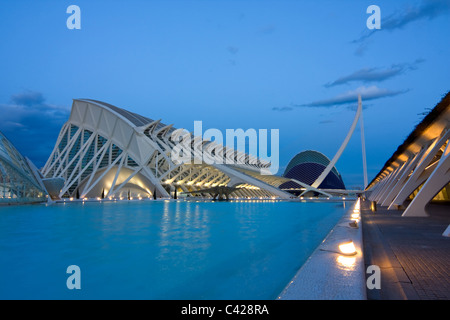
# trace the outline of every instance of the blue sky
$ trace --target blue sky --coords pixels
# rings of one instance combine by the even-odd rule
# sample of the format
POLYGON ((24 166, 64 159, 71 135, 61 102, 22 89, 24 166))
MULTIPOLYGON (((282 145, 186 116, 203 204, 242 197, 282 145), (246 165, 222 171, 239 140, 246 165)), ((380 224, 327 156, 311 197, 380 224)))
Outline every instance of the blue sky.
MULTIPOLYGON (((345 137, 354 117, 357 92, 363 95, 365 129, 369 180, 374 176, 429 109, 434 107, 449 90, 450 74, 448 31, 450 27, 450 1, 421 0, 417 1, 266 1, 262 0, 134 1, 70 1, 56 0, 12 1, 0 0, 0 37, 2 45, 0 52, 0 129, 21 151, 40 167, 44 164, 52 149, 62 124, 67 120, 73 98, 88 98, 101 100, 177 127, 193 130, 193 120, 203 120, 203 128, 234 129, 280 129, 280 173, 295 154, 306 149, 318 150, 332 159, 345 137), (367 6, 375 4, 381 8, 381 29, 372 31, 366 28, 367 6), (68 30, 66 8, 73 3, 81 8, 81 30, 68 30)), ((337 165, 347 186, 361 186, 363 182, 359 126, 337 165)))

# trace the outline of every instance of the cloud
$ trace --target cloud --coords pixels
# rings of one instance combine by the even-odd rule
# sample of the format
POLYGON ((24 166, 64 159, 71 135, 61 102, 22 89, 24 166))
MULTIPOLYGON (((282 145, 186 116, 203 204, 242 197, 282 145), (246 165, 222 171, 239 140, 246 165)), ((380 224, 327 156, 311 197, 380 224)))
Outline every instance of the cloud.
POLYGON ((61 128, 64 123, 69 118, 70 112, 69 108, 57 106, 46 103, 45 98, 42 93, 38 92, 27 91, 18 94, 12 95, 9 103, 4 104, 0 104, 0 130, 14 145, 21 153, 29 158, 36 166, 40 167, 44 165, 53 148, 61 128))
POLYGON ((380 82, 405 73, 408 71, 416 70, 419 63, 426 61, 422 59, 418 59, 412 63, 393 64, 388 68, 383 69, 381 68, 364 68, 354 72, 348 75, 341 77, 334 81, 325 85, 325 87, 330 87, 338 85, 346 84, 352 82, 359 81, 363 83, 376 82, 380 82))
MULTIPOLYGON (((349 110, 352 111, 357 111, 358 105, 357 103, 352 103, 354 104, 349 104, 345 107, 349 110)), ((366 103, 366 101, 363 101, 362 108, 364 110, 365 110, 370 107, 374 105, 370 103, 366 103)))
POLYGON ((22 93, 16 94, 11 96, 11 102, 16 105, 31 106, 35 105, 42 104, 45 100, 42 94, 43 93, 37 92, 27 91, 22 93))
POLYGON ((233 67, 237 65, 237 61, 234 59, 229 59, 228 62, 229 65, 233 66, 233 67))
POLYGON ((355 51, 355 55, 362 57, 367 51, 369 47, 370 40, 366 40, 368 41, 361 42, 358 47, 355 51))
POLYGON ((409 90, 398 91, 394 91, 387 89, 379 88, 376 86, 365 87, 363 86, 354 90, 348 91, 345 93, 334 97, 329 99, 321 100, 306 104, 298 105, 294 106, 301 107, 330 107, 340 105, 351 104, 355 103, 358 99, 358 95, 361 94, 362 100, 365 101, 373 100, 388 97, 390 97, 402 94, 409 90))
POLYGON ((235 54, 237 54, 239 50, 239 48, 234 46, 228 46, 227 49, 228 52, 234 55, 235 54))
POLYGON ((287 106, 283 106, 285 107, 273 107, 272 110, 281 112, 292 111, 293 109, 294 108, 287 106))
POLYGON ((264 26, 259 29, 258 32, 259 34, 266 35, 273 33, 275 30, 275 26, 271 24, 264 26))
MULTIPOLYGON (((404 27, 413 22, 424 19, 431 20, 441 15, 449 14, 450 10, 450 1, 434 0, 424 0, 418 5, 405 7, 400 11, 387 16, 387 17, 381 19, 381 30, 393 31, 404 27)), ((353 43, 360 43, 373 35, 376 31, 367 31, 359 38, 353 41, 353 43)))
POLYGON ((333 123, 336 121, 332 120, 322 120, 318 122, 320 123, 318 124, 324 124, 333 123))

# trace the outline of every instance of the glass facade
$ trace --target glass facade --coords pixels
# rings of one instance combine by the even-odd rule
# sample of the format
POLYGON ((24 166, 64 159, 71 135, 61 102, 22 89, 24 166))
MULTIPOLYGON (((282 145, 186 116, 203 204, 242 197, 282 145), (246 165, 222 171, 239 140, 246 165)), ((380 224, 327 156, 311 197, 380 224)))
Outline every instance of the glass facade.
MULTIPOLYGON (((325 156, 317 151, 307 150, 296 155, 289 163, 283 176, 287 178, 295 179, 309 185, 313 184, 329 164, 330 160, 325 156)), ((345 189, 345 185, 340 174, 334 166, 330 172, 318 187, 320 189, 345 189)), ((280 189, 290 189, 301 188, 298 184, 292 181, 288 181, 280 185, 280 189)))
POLYGON ((26 159, 21 155, 0 131, 0 204, 29 203, 46 201, 46 193, 35 177, 26 159))

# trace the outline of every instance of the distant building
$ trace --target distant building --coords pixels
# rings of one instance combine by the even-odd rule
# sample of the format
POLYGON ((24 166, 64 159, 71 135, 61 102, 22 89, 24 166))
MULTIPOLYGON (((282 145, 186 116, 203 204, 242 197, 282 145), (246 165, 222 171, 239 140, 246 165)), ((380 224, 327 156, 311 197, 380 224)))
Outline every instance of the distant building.
MULTIPOLYGON (((283 177, 293 179, 280 185, 280 188, 286 190, 291 190, 295 194, 300 194, 299 190, 304 187, 297 182, 300 182, 309 186, 313 185, 325 169, 330 164, 330 160, 320 152, 311 150, 307 150, 299 153, 291 159, 284 172, 283 177)), ((345 185, 341 176, 334 166, 329 173, 319 185, 318 189, 336 189, 345 190, 345 185)))
POLYGON ((21 155, 8 139, 0 132, 0 204, 20 204, 41 202, 45 202, 47 199, 47 192, 40 178, 38 170, 35 167, 28 159, 21 155))

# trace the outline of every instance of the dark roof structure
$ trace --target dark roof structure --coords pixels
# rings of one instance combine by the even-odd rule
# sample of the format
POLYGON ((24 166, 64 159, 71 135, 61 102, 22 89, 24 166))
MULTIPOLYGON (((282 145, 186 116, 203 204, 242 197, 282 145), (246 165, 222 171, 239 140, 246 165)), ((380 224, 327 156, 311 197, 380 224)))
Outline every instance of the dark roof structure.
POLYGON ((366 189, 369 189, 375 181, 385 169, 389 167, 401 154, 405 152, 412 143, 422 135, 422 134, 446 109, 450 104, 450 90, 442 99, 423 119, 414 129, 407 137, 404 142, 400 145, 390 158, 389 158, 381 169, 368 185, 366 189))
MULTIPOLYGON (((328 165, 330 161, 326 156, 319 152, 311 150, 307 150, 299 153, 291 159, 282 177, 294 179, 311 186, 318 178, 328 165)), ((319 186, 319 189, 345 189, 345 185, 340 174, 334 166, 331 171, 319 186)), ((279 186, 282 189, 299 188, 300 186, 292 180, 279 186)))

